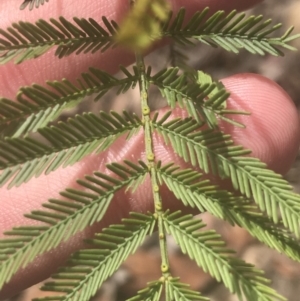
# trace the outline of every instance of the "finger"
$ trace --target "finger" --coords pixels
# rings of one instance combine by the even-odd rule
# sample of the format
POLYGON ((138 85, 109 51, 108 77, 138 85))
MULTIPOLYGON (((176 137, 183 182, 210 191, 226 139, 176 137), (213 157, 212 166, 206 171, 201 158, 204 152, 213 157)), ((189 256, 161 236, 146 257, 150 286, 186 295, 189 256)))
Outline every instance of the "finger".
MULTIPOLYGON (((67 78, 72 81, 79 77, 81 73, 86 71, 91 66, 103 69, 113 74, 117 71, 120 64, 127 65, 133 62, 133 55, 117 47, 116 49, 107 51, 103 54, 99 53, 86 55, 82 54, 77 56, 74 54, 60 60, 54 57, 54 49, 35 60, 26 61, 20 65, 15 65, 11 62, 5 65, 0 65, 0 96, 13 99, 18 89, 22 86, 34 83, 44 85, 46 80, 59 80, 63 78, 67 78)), ((42 18, 48 20, 52 17, 57 18, 61 15, 70 20, 75 16, 87 18, 93 18, 100 22, 103 15, 110 19, 120 21, 128 9, 128 5, 129 1, 125 0, 97 1, 67 0, 63 1, 51 1, 50 3, 32 11, 18 11, 18 7, 19 3, 13 3, 9 0, 3 0, 0 4, 0 25, 2 29, 5 29, 13 23, 20 20, 32 22, 42 18)), ((211 11, 222 9, 232 10, 233 8, 244 9, 261 1, 258 0, 251 0, 247 1, 235 0, 221 1, 215 0, 197 1, 173 0, 172 4, 176 12, 182 6, 187 6, 187 17, 196 11, 211 5, 211 11)))
MULTIPOLYGON (((234 109, 252 111, 252 116, 234 116, 239 121, 247 125, 247 129, 238 129, 234 127, 222 124, 223 129, 232 135, 236 143, 252 149, 252 155, 266 161, 270 167, 278 171, 286 171, 295 157, 299 144, 299 124, 297 110, 288 96, 277 84, 261 76, 250 74, 243 74, 222 80, 232 94, 229 101, 228 107, 234 109)), ((121 139, 102 156, 91 156, 74 166, 58 170, 46 176, 39 177, 20 187, 2 191, 2 201, 0 215, 0 229, 9 230, 12 226, 33 224, 34 222, 23 217, 24 213, 32 210, 41 208, 41 204, 47 201, 48 197, 55 198, 59 197, 58 191, 62 191, 65 187, 77 187, 75 180, 86 174, 90 174, 95 170, 104 171, 106 162, 128 160, 136 161, 144 156, 144 139, 142 133, 127 142, 121 139)), ((140 190, 135 194, 120 192, 112 202, 108 213, 99 225, 76 236, 56 249, 40 257, 29 266, 17 274, 1 293, 0 297, 7 296, 49 276, 56 268, 60 264, 64 262, 71 252, 82 246, 82 238, 92 234, 94 230, 98 231, 104 226, 118 221, 130 211, 146 212, 153 209, 153 203, 149 181, 146 182, 140 190)), ((156 136, 154 144, 156 159, 165 162, 174 162, 182 165, 182 161, 172 154, 161 137, 156 136)), ((163 190, 163 201, 165 206, 174 209, 180 209, 180 202, 163 190)), ((176 109, 175 116, 185 116, 182 110, 176 109)))
POLYGON ((298 113, 293 102, 285 91, 281 87, 270 80, 260 75, 246 74, 241 75, 239 74, 225 79, 223 82, 231 94, 231 96, 228 108, 232 107, 236 109, 241 109, 252 113, 250 118, 242 114, 234 118, 245 125, 245 130, 221 121, 221 127, 225 132, 229 132, 239 143, 249 149, 253 150, 252 156, 256 157, 267 164, 269 168, 279 173, 284 174, 288 171, 296 156, 298 151, 300 138, 298 113))

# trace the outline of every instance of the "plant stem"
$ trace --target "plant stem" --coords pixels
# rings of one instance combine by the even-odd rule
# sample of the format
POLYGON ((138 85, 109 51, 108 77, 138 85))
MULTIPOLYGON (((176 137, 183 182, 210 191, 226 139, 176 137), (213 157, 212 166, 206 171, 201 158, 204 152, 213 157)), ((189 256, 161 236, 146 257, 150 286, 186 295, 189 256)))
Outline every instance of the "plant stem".
POLYGON ((166 236, 166 232, 163 223, 163 207, 161 198, 159 190, 159 184, 157 176, 156 167, 155 157, 153 149, 153 129, 151 124, 150 109, 148 103, 148 96, 149 82, 146 75, 145 66, 143 58, 140 53, 136 53, 136 61, 140 77, 139 85, 140 91, 141 106, 142 114, 142 118, 144 126, 145 150, 147 161, 149 167, 149 171, 154 202, 155 214, 158 220, 158 228, 160 249, 162 262, 161 265, 161 270, 163 278, 166 279, 170 276, 169 269, 169 261, 167 251, 166 236))

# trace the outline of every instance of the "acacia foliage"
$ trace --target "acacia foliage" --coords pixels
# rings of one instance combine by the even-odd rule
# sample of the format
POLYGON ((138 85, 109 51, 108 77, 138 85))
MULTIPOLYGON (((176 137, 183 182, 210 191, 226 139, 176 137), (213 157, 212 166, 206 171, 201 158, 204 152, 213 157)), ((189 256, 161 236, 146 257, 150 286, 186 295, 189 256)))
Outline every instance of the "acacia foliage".
MULTIPOLYGON (((234 11, 227 13, 220 11, 209 15, 209 7, 196 13, 187 21, 184 7, 174 16, 165 0, 136 0, 127 19, 120 25, 102 16, 102 25, 97 20, 74 17, 72 21, 64 18, 15 23, 6 29, 0 29, 0 65, 12 61, 18 64, 39 57, 53 47, 58 60, 75 53, 83 55, 89 53, 104 52, 115 47, 129 45, 136 52, 136 63, 131 70, 120 65, 124 78, 119 78, 92 67, 75 82, 65 79, 49 82, 44 86, 34 84, 19 89, 15 100, 0 97, 0 185, 6 189, 26 183, 33 178, 73 164, 92 154, 101 154, 123 135, 128 141, 141 130, 144 134, 146 160, 141 158, 136 162, 126 159, 122 162, 114 162, 107 165, 108 174, 96 171, 77 181, 79 189, 67 188, 60 193, 60 198, 50 198, 43 208, 24 214, 28 218, 39 222, 33 226, 17 226, 6 232, 6 237, 0 240, 0 289, 21 269, 26 267, 38 256, 53 249, 84 229, 102 220, 116 193, 122 189, 135 191, 147 178, 151 183, 155 212, 146 214, 133 212, 119 224, 104 229, 87 242, 89 247, 72 254, 66 264, 43 286, 42 290, 58 292, 55 296, 37 300, 89 300, 101 286, 137 248, 154 229, 158 229, 161 254, 161 277, 150 283, 129 300, 159 300, 165 291, 165 300, 208 300, 205 296, 192 290, 170 272, 166 241, 166 235, 172 235, 182 250, 211 276, 222 283, 241 300, 257 301, 286 300, 271 288, 262 271, 236 257, 233 251, 228 249, 216 231, 206 230, 203 221, 182 213, 166 211, 160 191, 162 185, 166 186, 184 206, 195 208, 201 213, 207 212, 234 225, 242 227, 263 243, 300 262, 299 233, 300 209, 300 196, 292 192, 292 187, 281 177, 256 158, 249 157, 251 151, 235 144, 230 136, 217 128, 220 119, 237 126, 244 127, 228 115, 250 113, 228 110, 226 104, 229 94, 221 83, 202 72, 186 68, 183 54, 177 53, 182 61, 179 66, 163 69, 154 74, 150 66, 146 66, 141 52, 155 40, 167 37, 182 46, 198 42, 237 53, 242 49, 254 54, 283 55, 283 49, 294 49, 289 43, 298 37, 289 29, 279 37, 274 36, 281 24, 273 25, 261 16, 247 16, 234 11), (140 90, 141 118, 124 110, 123 115, 115 112, 84 113, 60 122, 59 117, 65 108, 72 108, 84 101, 85 96, 92 96, 96 102, 114 87, 119 95, 137 86, 140 90), (155 134, 160 135, 184 161, 190 164, 190 168, 184 169, 170 162, 163 165, 153 151, 155 134), (171 110, 159 119, 157 113, 150 115, 149 89, 151 85, 157 86, 171 110), (213 174, 231 181, 238 194, 220 188, 209 181, 204 174, 213 174), (169 119, 172 110, 178 106, 187 111, 188 118, 169 119)), ((25 0, 20 8, 38 8, 49 0, 25 0)))

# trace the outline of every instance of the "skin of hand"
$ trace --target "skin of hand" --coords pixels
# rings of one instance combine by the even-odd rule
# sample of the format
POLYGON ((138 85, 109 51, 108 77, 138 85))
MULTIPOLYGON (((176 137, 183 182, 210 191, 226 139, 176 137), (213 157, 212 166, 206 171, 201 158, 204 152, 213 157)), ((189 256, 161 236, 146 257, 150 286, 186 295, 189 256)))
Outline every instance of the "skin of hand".
MULTIPOLYGON (((270 80, 258 75, 250 74, 240 74, 222 80, 227 89, 232 93, 227 107, 252 112, 251 116, 238 116, 234 118, 246 125, 246 129, 237 128, 221 122, 221 129, 232 135, 236 143, 252 150, 252 155, 267 163, 268 167, 280 173, 285 173, 291 165, 297 153, 299 145, 299 121, 297 111, 289 96, 276 84, 270 80)), ((95 170, 104 172, 106 163, 114 161, 120 162, 124 159, 136 160, 143 156, 144 146, 142 132, 126 143, 121 137, 109 150, 99 156, 89 156, 82 161, 64 169, 59 169, 51 174, 34 179, 18 188, 13 188, 9 190, 1 189, 0 196, 1 207, 0 214, 0 238, 4 237, 3 232, 9 230, 14 226, 35 224, 34 221, 24 218, 23 214, 41 208, 41 204, 46 202, 50 198, 59 198, 58 192, 67 187, 77 188, 76 180, 95 170)), ((16 92, 20 86, 29 85, 33 83, 44 84, 45 80, 58 80, 62 78, 75 79, 90 66, 101 68, 111 73, 115 72, 120 64, 126 65, 133 62, 133 56, 123 50, 116 49, 102 54, 73 56, 59 60, 53 56, 53 50, 38 59, 27 61, 20 65, 9 63, 0 67, 0 96, 14 99, 16 92)), ((67 259, 70 253, 83 246, 82 239, 88 237, 108 224, 119 222, 122 217, 126 217, 130 211, 146 212, 153 209, 149 181, 133 195, 122 191, 117 193, 103 221, 75 236, 55 249, 38 258, 21 271, 17 273, 5 287, 0 291, 0 301, 48 277, 60 265, 67 259)), ((20 20, 32 22, 40 18, 48 19, 62 15, 69 20, 74 16, 99 19, 103 14, 109 19, 120 21, 128 9, 128 1, 118 0, 81 1, 77 0, 52 1, 40 8, 33 11, 18 11, 18 7, 21 3, 13 3, 9 0, 2 0, 0 4, 0 28, 5 29, 13 22, 20 20)), ((235 9, 244 10, 262 1, 256 0, 172 0, 173 11, 177 11, 182 6, 187 7, 187 16, 207 6, 211 6, 211 11, 222 9, 228 11, 235 9)), ((155 156, 164 162, 173 161, 178 164, 184 165, 169 149, 164 143, 161 137, 155 136, 155 156)), ((162 192, 165 206, 174 209, 182 209, 179 202, 163 187, 162 192)), ((181 110, 176 109, 173 116, 180 116, 184 114, 181 110)))

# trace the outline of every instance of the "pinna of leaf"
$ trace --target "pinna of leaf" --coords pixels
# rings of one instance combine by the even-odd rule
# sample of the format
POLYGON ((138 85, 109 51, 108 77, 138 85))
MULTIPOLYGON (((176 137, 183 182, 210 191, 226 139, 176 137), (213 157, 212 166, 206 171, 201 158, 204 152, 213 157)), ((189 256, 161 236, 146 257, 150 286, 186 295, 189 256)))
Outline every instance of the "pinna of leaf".
MULTIPOLYGON (((43 290, 59 292, 50 300, 89 300, 106 280, 154 229, 158 229, 161 254, 161 277, 150 283, 131 300, 159 300, 164 290, 167 300, 207 300, 207 298, 190 289, 170 272, 165 235, 171 234, 183 251, 209 274, 224 285, 241 300, 286 300, 270 288, 261 271, 239 259, 226 247, 219 234, 212 230, 207 231, 203 222, 179 211, 166 210, 161 188, 164 184, 185 206, 198 209, 246 229, 259 240, 296 261, 300 260, 299 243, 300 197, 282 177, 269 169, 259 159, 248 157, 249 150, 234 144, 232 137, 219 129, 219 120, 241 127, 229 114, 245 114, 228 108, 226 102, 229 94, 221 83, 213 81, 210 76, 202 72, 190 72, 174 67, 155 72, 145 66, 141 50, 159 37, 169 37, 179 44, 190 44, 191 40, 237 52, 241 49, 257 54, 283 55, 281 48, 293 49, 289 42, 299 36, 291 36, 291 29, 279 38, 269 36, 279 28, 259 17, 247 17, 243 14, 218 12, 208 18, 208 8, 196 13, 185 23, 185 10, 181 9, 175 16, 168 14, 168 6, 164 0, 137 0, 129 16, 131 22, 125 21, 119 28, 116 22, 103 18, 104 26, 100 26, 95 20, 74 18, 74 23, 62 18, 48 22, 40 20, 34 24, 22 22, 0 32, 0 63, 14 60, 18 63, 43 55, 48 49, 57 46, 56 54, 60 59, 73 53, 103 52, 120 45, 133 45, 136 52, 136 65, 131 72, 126 67, 120 67, 126 78, 120 79, 93 67, 76 82, 67 80, 48 82, 48 86, 33 85, 21 88, 15 101, 5 98, 0 99, 0 121, 2 137, 0 143, 0 185, 19 186, 44 173, 50 174, 59 168, 69 166, 92 154, 99 154, 111 147, 118 137, 125 136, 128 141, 143 128, 146 157, 136 161, 110 162, 107 166, 108 173, 96 171, 77 181, 77 188, 67 188, 60 193, 61 197, 49 199, 42 208, 25 214, 27 218, 40 222, 33 226, 19 226, 5 232, 6 238, 0 240, 0 288, 9 282, 20 269, 25 268, 38 256, 53 249, 81 231, 102 220, 115 196, 122 189, 134 191, 149 177, 151 183, 155 212, 146 214, 133 212, 119 224, 108 226, 87 242, 91 246, 74 253, 66 264, 60 268, 44 286, 43 290), (94 95, 97 101, 114 86, 120 94, 137 85, 139 86, 142 118, 127 112, 120 114, 115 112, 94 114, 90 113, 79 114, 65 122, 54 122, 64 108, 75 106, 87 95, 94 95), (179 157, 190 164, 191 168, 183 168, 172 163, 164 162, 154 155, 155 135, 160 135, 179 157), (156 85, 167 100, 170 110, 162 116, 149 114, 149 85, 156 85), (198 172, 200 168, 204 174, 213 174, 223 178, 229 178, 240 196, 219 187, 198 172), (170 119, 171 113, 178 106, 186 110, 187 117, 170 119), (130 32, 132 28, 139 28, 134 40, 130 32), (44 139, 33 138, 32 132, 36 132, 44 139)), ((24 1, 23 7, 36 8, 45 1, 24 1)))
POLYGON ((21 4, 20 9, 22 10, 26 8, 28 5, 29 9, 30 10, 31 10, 35 7, 37 8, 41 5, 42 5, 50 0, 23 0, 25 1, 21 4))

